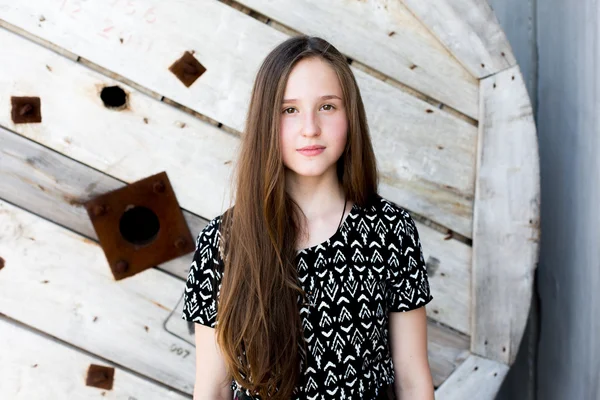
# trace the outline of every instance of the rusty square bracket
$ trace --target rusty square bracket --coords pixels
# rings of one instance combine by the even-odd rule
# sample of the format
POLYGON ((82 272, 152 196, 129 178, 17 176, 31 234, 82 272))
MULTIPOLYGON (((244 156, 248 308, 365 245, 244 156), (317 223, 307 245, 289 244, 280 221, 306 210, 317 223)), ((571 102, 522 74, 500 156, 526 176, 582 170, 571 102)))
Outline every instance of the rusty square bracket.
POLYGON ((191 252, 195 249, 195 244, 166 173, 162 172, 116 190, 101 195, 88 201, 84 204, 116 281, 136 274, 144 270, 191 252))
POLYGON ((90 364, 87 373, 86 381, 86 385, 99 388, 108 390, 112 390, 114 379, 114 368, 94 364, 90 364))
POLYGON ((169 68, 169 69, 186 87, 190 87, 207 69, 194 57, 192 53, 186 51, 181 58, 174 62, 169 68))
POLYGON ((12 120, 15 124, 30 123, 39 123, 42 121, 41 114, 41 101, 39 97, 13 97, 11 99, 11 106, 12 104, 11 115, 12 120))

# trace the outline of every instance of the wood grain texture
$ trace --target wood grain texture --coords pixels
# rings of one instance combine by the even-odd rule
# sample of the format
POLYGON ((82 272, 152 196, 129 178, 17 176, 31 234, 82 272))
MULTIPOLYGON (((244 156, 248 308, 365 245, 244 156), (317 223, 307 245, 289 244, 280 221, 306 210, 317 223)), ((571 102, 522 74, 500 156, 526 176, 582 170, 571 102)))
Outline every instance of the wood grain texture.
POLYGON ((296 31, 325 38, 344 54, 394 79, 475 119, 479 118, 478 103, 478 80, 466 70, 430 32, 406 8, 401 2, 377 1, 363 2, 359 1, 337 0, 325 2, 314 0, 286 0, 282 1, 262 0, 240 0, 238 2, 296 31))
MULTIPOLYGON (((0 17, 16 26, 79 55, 104 68, 109 75, 117 74, 241 132, 255 71, 266 54, 287 36, 223 4, 213 1, 147 2, 154 5, 155 22, 151 24, 122 10, 118 12, 97 0, 81 2, 81 10, 71 15, 57 3, 38 0, 21 4, 0 0, 0 17), (168 66, 186 50, 195 50, 195 55, 208 71, 188 89, 168 71, 168 66), (126 37, 122 44, 117 37, 107 39, 97 33, 111 17, 132 31, 152 43, 152 47, 139 49, 126 37), (41 23, 38 15, 45 15, 41 23)), ((221 138, 210 128, 203 129, 183 116, 165 111, 162 103, 147 104, 150 100, 122 84, 131 94, 131 105, 126 113, 104 110, 98 100, 98 88, 116 81, 62 60, 32 43, 2 30, 3 52, 16 62, 3 63, 0 72, 0 90, 12 94, 35 92, 42 97, 44 124, 37 126, 13 126, 6 116, 0 115, 0 123, 84 163, 129 182, 160 166, 174 177, 176 191, 180 186, 182 177, 187 176, 194 185, 216 195, 192 199, 186 197, 191 191, 179 194, 181 202, 187 209, 208 218, 223 210, 224 177, 234 140, 221 138), (172 130, 183 123, 188 127, 177 133, 172 130), (148 126, 142 124, 144 116, 150 119, 148 126), (65 137, 71 138, 72 144, 65 143, 65 137), (79 119, 72 115, 86 115, 79 119)), ((353 68, 364 102, 382 177, 382 192, 391 199, 424 216, 465 236, 471 237, 477 128, 358 69, 353 68)), ((0 102, 0 112, 7 108, 0 102)))
POLYGON ((0 337, 2 337, 2 361, 0 365, 0 373, 2 380, 0 387, 0 398, 16 400, 81 399, 101 398, 106 399, 152 400, 156 399, 183 400, 189 397, 174 392, 112 364, 55 340, 9 321, 0 316, 0 337), (91 364, 115 368, 112 390, 106 390, 86 385, 87 370, 91 364))
POLYGON ((0 312, 13 319, 144 376, 186 393, 192 394, 195 376, 195 354, 193 346, 164 330, 163 324, 183 290, 182 281, 153 268, 121 281, 115 281, 106 263, 103 252, 97 244, 79 235, 0 200, 0 256, 6 261, 0 275, 0 312))
POLYGON ((502 70, 516 65, 516 60, 510 45, 494 13, 487 0, 401 0, 404 5, 421 21, 473 76, 481 78, 494 74, 502 70))
POLYGON ((475 355, 470 355, 444 383, 436 390, 435 395, 436 400, 462 400, 466 399, 489 400, 494 399, 508 371, 509 367, 504 364, 479 357, 475 355))
POLYGON ((131 183, 159 172, 166 171, 181 206, 208 219, 220 213, 229 200, 229 184, 239 139, 176 108, 154 100, 134 89, 62 57, 13 33, 0 29, 0 41, 11 62, 0 65, 0 92, 8 95, 0 97, 0 124, 30 139, 124 182, 131 183), (10 96, 33 95, 41 97, 42 124, 13 124, 10 115, 10 96), (118 85, 127 95, 126 109, 118 110, 105 107, 100 95, 103 88, 118 85))
POLYGON ((477 186, 474 219, 473 260, 472 274, 473 328, 471 352, 510 365, 515 359, 527 320, 533 287, 533 278, 538 258, 540 230, 540 187, 538 145, 533 114, 522 76, 517 66, 482 80, 481 97, 482 120, 480 127, 477 186))
MULTIPOLYGON (((86 237, 97 241, 97 237, 86 211, 82 205, 89 198, 123 187, 125 183, 0 127, 0 141, 3 145, 0 151, 0 198, 63 226, 86 237)), ((444 235, 422 224, 417 223, 429 269, 431 287, 435 297, 428 309, 430 317, 464 333, 469 334, 470 299, 469 297, 471 248, 455 240, 444 240, 444 235)), ((186 254, 156 267, 185 280, 190 267, 192 255, 186 254)), ((207 220, 185 210, 182 211, 194 238, 206 224, 207 220)))
MULTIPOLYGON (((97 242, 98 238, 88 215, 83 205, 88 200, 105 193, 124 187, 126 184, 116 179, 0 127, 0 181, 0 198, 54 222, 97 242)), ((191 261, 191 254, 187 254, 162 264, 156 267, 184 279, 187 275, 191 261)), ((192 234, 196 235, 207 224, 207 220, 185 210, 181 210, 192 234)))

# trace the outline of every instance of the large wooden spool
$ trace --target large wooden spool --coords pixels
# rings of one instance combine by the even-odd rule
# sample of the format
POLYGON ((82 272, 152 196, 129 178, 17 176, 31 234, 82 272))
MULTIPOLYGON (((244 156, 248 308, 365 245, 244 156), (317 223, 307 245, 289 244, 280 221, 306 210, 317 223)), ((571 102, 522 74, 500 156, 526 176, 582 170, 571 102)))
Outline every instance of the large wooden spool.
POLYGON ((408 209, 418 222, 435 299, 429 306, 429 354, 438 399, 492 399, 516 356, 528 314, 539 241, 539 168, 537 138, 530 101, 515 56, 486 0, 269 1, 263 0, 222 1, 32 0, 25 2, 0 0, 0 39, 3 61, 0 66, 0 314, 0 337, 6 338, 0 366, 0 398, 85 398, 105 390, 139 399, 185 398, 192 393, 195 355, 192 334, 180 316, 180 298, 192 255, 180 257, 123 280, 114 280, 83 204, 89 199, 166 170, 191 232, 197 234, 208 220, 225 210, 230 175, 255 72, 269 50, 292 34, 305 33, 327 38, 350 59, 365 102, 382 179, 381 194, 408 209), (42 122, 18 124, 11 117, 11 96, 40 97, 42 122), (188 88, 168 68, 188 50, 207 70, 188 88), (87 386, 85 377, 90 363, 115 367, 112 389, 87 386), (128 95, 125 107, 108 109, 100 97, 103 87, 118 86, 128 95))

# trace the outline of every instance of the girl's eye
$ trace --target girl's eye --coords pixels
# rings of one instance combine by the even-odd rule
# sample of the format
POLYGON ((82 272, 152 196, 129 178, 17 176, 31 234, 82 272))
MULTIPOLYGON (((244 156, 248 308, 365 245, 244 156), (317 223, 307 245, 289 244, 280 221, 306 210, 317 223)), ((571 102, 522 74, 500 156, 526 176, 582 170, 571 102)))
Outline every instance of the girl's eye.
MULTIPOLYGON (((332 105, 330 104, 326 104, 321 107, 332 107, 328 109, 325 111, 329 111, 336 108, 332 105)), ((286 111, 290 110, 295 110, 295 108, 293 107, 287 107, 289 108, 285 108, 283 111, 284 114, 291 114, 286 111)))

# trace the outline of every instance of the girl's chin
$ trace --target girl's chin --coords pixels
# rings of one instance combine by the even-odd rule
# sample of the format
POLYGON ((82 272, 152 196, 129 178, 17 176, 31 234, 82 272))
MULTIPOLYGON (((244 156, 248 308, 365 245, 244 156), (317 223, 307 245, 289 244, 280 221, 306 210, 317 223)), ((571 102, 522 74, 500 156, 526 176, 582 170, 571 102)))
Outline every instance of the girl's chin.
POLYGON ((314 177, 319 177, 324 175, 327 173, 328 169, 324 168, 315 169, 315 168, 308 169, 296 168, 292 168, 286 167, 287 172, 297 176, 300 177, 307 177, 305 178, 314 177))

